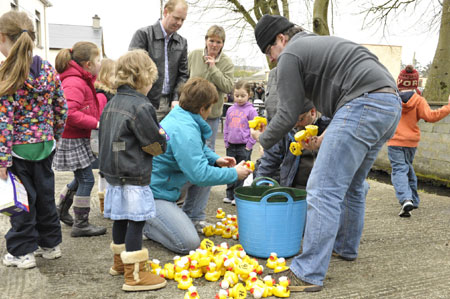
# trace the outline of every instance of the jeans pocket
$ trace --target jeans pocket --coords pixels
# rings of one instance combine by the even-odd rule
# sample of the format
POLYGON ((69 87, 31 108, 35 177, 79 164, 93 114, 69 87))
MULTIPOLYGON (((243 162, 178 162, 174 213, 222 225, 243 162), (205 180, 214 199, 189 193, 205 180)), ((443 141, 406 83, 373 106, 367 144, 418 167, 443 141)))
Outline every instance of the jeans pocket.
POLYGON ((390 111, 382 108, 368 105, 364 105, 358 125, 356 129, 356 136, 367 142, 371 144, 375 143, 379 141, 383 138, 387 140, 392 136, 395 131, 393 127, 394 123, 397 119, 395 111, 390 111), (390 129, 393 132, 389 132, 390 129))

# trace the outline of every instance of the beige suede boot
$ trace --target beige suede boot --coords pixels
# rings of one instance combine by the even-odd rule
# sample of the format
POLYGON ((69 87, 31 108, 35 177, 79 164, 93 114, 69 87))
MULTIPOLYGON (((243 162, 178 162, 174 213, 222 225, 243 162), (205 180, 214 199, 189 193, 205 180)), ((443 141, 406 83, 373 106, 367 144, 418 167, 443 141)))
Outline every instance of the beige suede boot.
POLYGON ((136 291, 153 290, 165 287, 167 283, 165 279, 157 275, 150 272, 145 271, 145 265, 148 259, 148 249, 141 249, 143 250, 129 252, 124 250, 121 254, 121 258, 124 265, 124 274, 125 282, 122 287, 122 290, 127 291, 136 291))
POLYGON ((117 244, 111 243, 110 247, 114 255, 114 263, 112 267, 110 268, 109 273, 114 276, 121 275, 125 274, 124 273, 124 265, 121 258, 120 254, 125 251, 125 244, 117 244))

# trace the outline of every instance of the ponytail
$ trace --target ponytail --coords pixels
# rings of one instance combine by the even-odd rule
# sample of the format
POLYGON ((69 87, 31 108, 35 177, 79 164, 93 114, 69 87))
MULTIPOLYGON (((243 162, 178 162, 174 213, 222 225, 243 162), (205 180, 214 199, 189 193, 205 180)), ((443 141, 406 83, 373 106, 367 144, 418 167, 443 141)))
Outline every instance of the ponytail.
POLYGON ((82 41, 77 43, 70 49, 64 49, 59 52, 56 57, 55 62, 55 67, 58 73, 64 72, 67 68, 71 60, 75 61, 78 65, 82 66, 82 62, 94 61, 95 58, 100 55, 100 51, 95 43, 82 41))
POLYGON ((0 67, 0 96, 13 94, 24 85, 24 83, 28 77, 33 58, 33 53, 35 34, 32 21, 28 17, 26 13, 22 12, 11 11, 0 16, 0 32, 4 34, 10 41, 14 43, 8 54, 5 61, 0 67))

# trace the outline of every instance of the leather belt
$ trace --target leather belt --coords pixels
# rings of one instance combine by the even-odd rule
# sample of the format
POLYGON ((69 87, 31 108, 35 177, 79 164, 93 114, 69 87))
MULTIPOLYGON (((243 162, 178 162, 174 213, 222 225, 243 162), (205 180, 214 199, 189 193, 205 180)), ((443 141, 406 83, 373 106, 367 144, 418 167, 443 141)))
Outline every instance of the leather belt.
POLYGON ((384 87, 370 92, 368 93, 386 93, 397 94, 397 92, 394 88, 388 87, 384 87))

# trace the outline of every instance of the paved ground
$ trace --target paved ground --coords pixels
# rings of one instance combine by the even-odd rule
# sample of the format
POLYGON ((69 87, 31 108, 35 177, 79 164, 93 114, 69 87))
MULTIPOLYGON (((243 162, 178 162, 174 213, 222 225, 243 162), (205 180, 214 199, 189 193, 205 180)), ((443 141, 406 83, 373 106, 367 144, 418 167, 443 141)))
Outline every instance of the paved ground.
MULTIPOLYGON (((397 217, 399 207, 394 197, 393 189, 390 185, 371 180, 371 186, 367 200, 365 228, 360 247, 360 255, 355 262, 347 262, 332 257, 323 292, 312 294, 291 293, 291 298, 450 298, 450 191, 444 188, 444 196, 420 192, 422 201, 419 209, 408 219, 397 217)), ((112 277, 107 273, 113 259, 109 247, 111 240, 111 221, 101 218, 96 197, 93 201, 92 223, 108 226, 108 233, 102 237, 74 239, 70 237, 70 228, 63 226, 62 258, 52 261, 37 259, 38 267, 30 270, 22 270, 0 266, 0 298, 170 298, 175 299, 184 297, 184 291, 177 289, 175 282, 169 281, 167 287, 158 291, 127 293, 121 292, 122 278, 112 277)), ((216 207, 223 207, 227 213, 236 213, 235 208, 220 202, 225 193, 225 186, 213 187, 208 207, 208 220, 214 221, 216 207)), ((172 260, 174 254, 146 239, 143 245, 149 249, 151 258, 159 258, 163 264, 172 260)), ((202 278, 195 281, 202 299, 212 299, 219 289, 219 283, 211 283, 202 278)), ((57 176, 57 191, 72 178, 72 174, 59 172, 57 176)), ((0 215, 0 234, 4 236, 9 226, 8 217, 0 215)), ((4 238, 0 238, 0 253, 2 257, 6 252, 4 238)), ((223 143, 218 139, 218 152, 223 154, 223 143)), ((217 243, 225 241, 218 236, 211 239, 217 243)), ((92 194, 96 194, 96 186, 92 194)))

